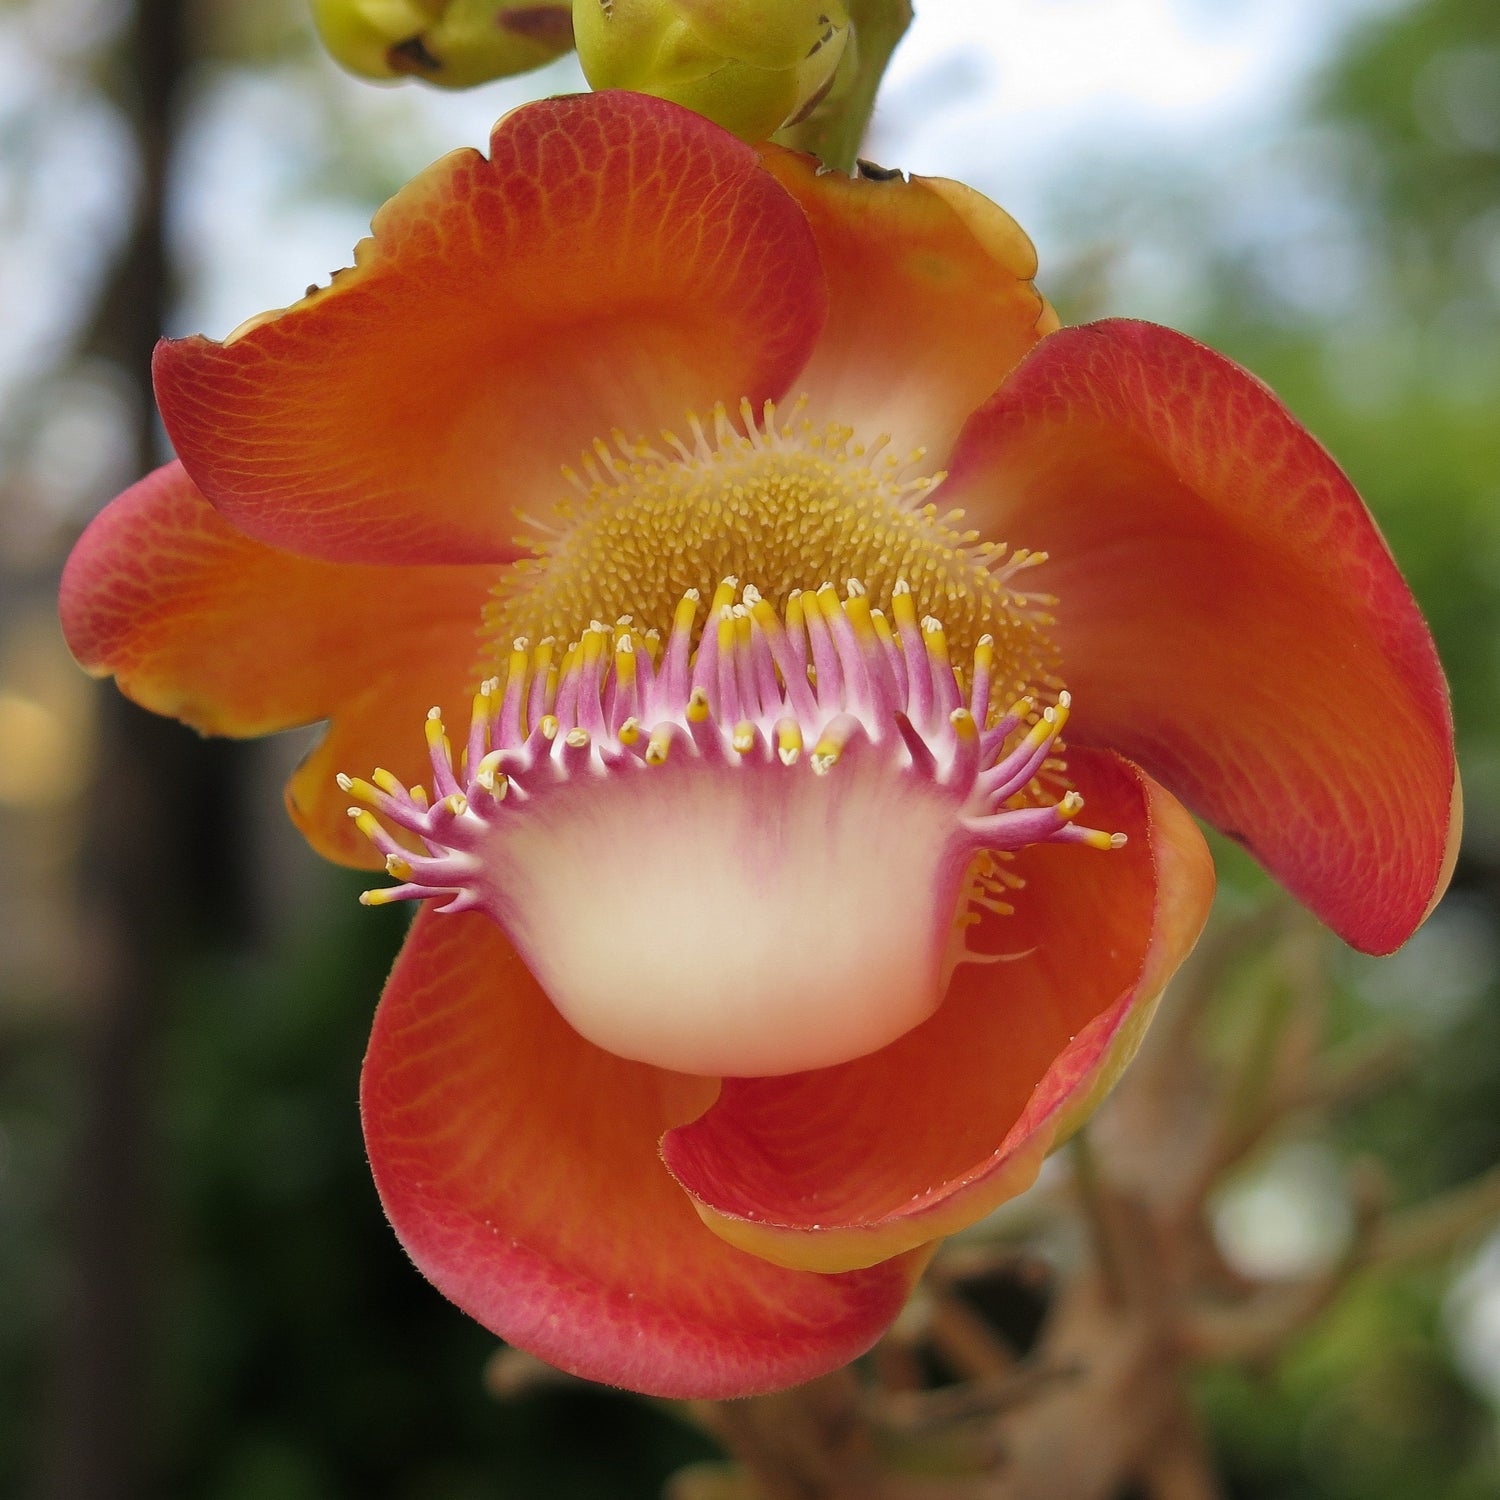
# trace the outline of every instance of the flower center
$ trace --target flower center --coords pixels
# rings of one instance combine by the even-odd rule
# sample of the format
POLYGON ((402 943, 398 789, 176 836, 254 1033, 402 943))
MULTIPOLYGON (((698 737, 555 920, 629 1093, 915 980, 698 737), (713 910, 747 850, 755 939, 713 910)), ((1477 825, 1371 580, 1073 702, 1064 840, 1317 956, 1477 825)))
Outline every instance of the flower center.
POLYGON ((349 810, 401 885, 365 894, 367 904, 438 897, 444 911, 485 910, 509 932, 554 1003, 580 1033, 616 1054, 699 1075, 770 1075, 830 1065, 881 1048, 934 1012, 963 948, 968 903, 992 904, 1000 888, 992 857, 1043 840, 1118 848, 1124 838, 1077 825, 1080 796, 1045 800, 1038 788, 1068 714, 1067 694, 1039 714, 1025 697, 996 717, 989 710, 996 652, 988 634, 976 642, 963 695, 939 621, 918 618, 910 585, 894 582, 891 617, 871 607, 863 585, 792 592, 784 612, 731 577, 715 593, 695 652, 698 591, 680 598, 665 642, 623 618, 612 627, 595 622, 559 657, 553 641, 515 640, 503 674, 485 681, 475 698, 465 747, 456 761, 437 708, 426 723, 435 796, 376 770, 370 782, 339 778, 357 805, 349 810))
POLYGON ((1054 751, 1069 710, 1045 631, 1051 598, 1018 590, 1016 577, 1043 557, 980 541, 929 499, 942 479, 837 425, 816 431, 796 404, 786 416, 741 402, 738 429, 723 406, 660 449, 615 434, 566 474, 578 496, 557 509, 486 608, 479 688, 464 747, 455 758, 437 708, 427 722, 434 795, 377 770, 369 782, 340 777, 359 826, 385 856, 396 887, 366 893, 366 902, 437 898, 443 911, 483 910, 506 929, 555 1005, 582 1035, 618 1055, 703 1075, 773 1075, 836 1064, 887 1045, 937 1009, 956 963, 986 958, 965 945, 976 907, 1006 911, 1010 851, 1041 840, 1116 847, 1124 838, 1078 826, 1081 798, 1060 781, 1054 751), (705 612, 699 589, 721 580, 705 612), (826 579, 849 579, 843 598, 826 579))
POLYGON ((689 416, 690 444, 665 432, 662 449, 615 434, 583 457, 582 472, 563 470, 576 493, 527 539, 536 555, 513 565, 486 615, 480 678, 503 668, 513 638, 579 640, 593 620, 611 621, 628 614, 642 631, 668 632, 683 594, 730 576, 751 580, 777 610, 785 609, 793 591, 826 580, 860 579, 874 604, 888 608, 898 578, 909 586, 917 616, 941 618, 956 659, 967 663, 981 635, 990 635, 996 699, 1037 692, 1049 700, 1058 689, 1055 652, 1045 634, 1052 597, 1019 590, 1017 579, 1046 554, 1014 551, 961 529, 962 510, 943 512, 929 499, 945 475, 918 473, 924 453, 892 454, 884 436, 865 443, 840 424, 818 429, 802 416, 803 400, 782 414, 768 401, 758 422, 749 401, 740 402, 741 432, 719 404, 707 425, 689 416))

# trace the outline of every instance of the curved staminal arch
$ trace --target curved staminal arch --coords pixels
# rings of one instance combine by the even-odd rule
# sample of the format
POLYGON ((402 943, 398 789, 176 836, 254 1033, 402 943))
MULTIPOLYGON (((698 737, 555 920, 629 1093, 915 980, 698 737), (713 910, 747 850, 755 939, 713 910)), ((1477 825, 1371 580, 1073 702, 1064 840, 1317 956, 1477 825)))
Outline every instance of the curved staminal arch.
POLYGON ((444 911, 483 910, 508 930, 561 1012, 585 1036, 614 1053, 691 1074, 770 1075, 830 1065, 883 1047, 937 1009, 954 964, 969 957, 961 939, 970 900, 994 903, 994 856, 1043 840, 1117 848, 1124 839, 1077 823, 1083 799, 1073 790, 1049 800, 1042 787, 1070 709, 1067 694, 1041 711, 1026 697, 996 715, 989 710, 993 649, 987 636, 976 645, 964 693, 938 620, 917 617, 909 588, 896 584, 890 617, 871 607, 860 583, 793 593, 781 614, 754 589, 727 578, 715 593, 696 650, 691 649, 701 598, 684 595, 667 638, 597 621, 559 657, 555 641, 515 641, 506 671, 476 694, 466 744, 456 758, 437 709, 427 721, 433 795, 378 770, 368 782, 341 777, 356 819, 400 884, 365 894, 367 903, 436 898, 444 911))

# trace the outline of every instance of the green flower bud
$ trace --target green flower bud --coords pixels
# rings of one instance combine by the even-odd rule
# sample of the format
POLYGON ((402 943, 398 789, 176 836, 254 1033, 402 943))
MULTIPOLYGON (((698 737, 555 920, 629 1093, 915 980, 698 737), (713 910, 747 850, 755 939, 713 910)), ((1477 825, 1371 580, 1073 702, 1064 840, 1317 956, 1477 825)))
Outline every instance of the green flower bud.
POLYGON ((314 21, 327 51, 347 70, 368 78, 387 79, 409 74, 446 87, 463 88, 535 68, 571 49, 573 43, 569 0, 535 4, 502 3, 498 0, 310 0, 314 21))
POLYGON ((582 69, 594 89, 624 88, 668 99, 695 110, 747 140, 760 141, 810 108, 830 87, 851 32, 844 0, 574 0, 574 27, 582 69))

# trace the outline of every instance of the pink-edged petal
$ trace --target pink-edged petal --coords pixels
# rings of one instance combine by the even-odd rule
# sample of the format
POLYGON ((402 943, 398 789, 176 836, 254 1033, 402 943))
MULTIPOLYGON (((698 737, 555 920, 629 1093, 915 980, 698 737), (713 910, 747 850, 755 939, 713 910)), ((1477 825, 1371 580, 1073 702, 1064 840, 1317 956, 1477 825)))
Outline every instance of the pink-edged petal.
POLYGON ((1005 955, 998 963, 960 965, 940 1009, 929 1021, 881 1051, 843 1066, 779 1078, 725 1080, 718 1102, 700 1118, 667 1134, 663 1157, 714 1230, 730 1242, 781 1264, 829 1272, 867 1265, 963 1227, 1030 1185, 1046 1153, 1082 1121, 1133 1054, 1163 986, 1194 944, 1208 913, 1214 885, 1211 859, 1194 822, 1176 801, 1135 767, 1106 752, 1069 751, 1070 776, 1085 794, 1090 825, 1129 833, 1130 843, 1110 853, 1052 844, 1030 846, 1008 867, 1026 880, 1010 917, 990 915, 969 931, 972 950, 1005 955))
POLYGON ((1255 377, 1190 339, 1148 324, 1105 321, 1048 336, 964 430, 944 492, 986 535, 1051 555, 1033 577, 1058 598, 1055 638, 1078 706, 1069 732, 1075 741, 1111 746, 1136 759, 1202 816, 1247 846, 1273 875, 1356 948, 1386 953, 1404 941, 1440 894, 1458 821, 1452 730, 1445 684, 1426 626, 1369 513, 1334 461, 1255 377))
POLYGON ((765 162, 807 212, 829 280, 829 317, 823 334, 796 387, 810 397, 809 418, 850 424, 867 441, 883 433, 892 437, 892 451, 902 455, 923 446, 930 468, 941 466, 966 416, 993 391, 1038 339, 1058 325, 1054 313, 1033 284, 1038 262, 1030 240, 1007 213, 972 189, 944 178, 855 178, 819 170, 814 158, 765 146, 765 162))
POLYGON ((348 864, 378 864, 345 815, 346 799, 332 780, 337 769, 365 775, 377 763, 413 780, 425 776, 417 725, 434 702, 461 709, 476 684, 479 651, 474 632, 497 573, 490 567, 390 567, 334 564, 273 549, 236 531, 203 497, 178 463, 170 463, 130 487, 92 521, 67 561, 59 607, 66 640, 82 665, 96 676, 113 675, 126 695, 154 711, 178 718, 205 733, 250 737, 334 716, 332 733, 293 782, 298 821, 321 852, 348 864))
POLYGON ((495 126, 490 157, 460 149, 420 174, 381 209, 351 268, 291 308, 251 321, 222 343, 194 337, 160 345, 155 366, 158 401, 179 455, 211 501, 240 529, 272 544, 341 561, 462 563, 516 557, 515 538, 567 493, 558 471, 614 427, 649 438, 718 400, 778 397, 804 361, 824 318, 825 294, 816 251, 801 211, 746 146, 700 117, 656 98, 610 93, 542 101, 514 111, 495 126))
POLYGON ((316 720, 387 675, 420 676, 444 656, 463 660, 465 678, 473 675, 477 658, 476 627, 497 575, 495 567, 390 567, 334 564, 271 548, 238 532, 206 501, 178 462, 163 466, 125 491, 90 524, 67 561, 59 597, 65 637, 79 662, 95 676, 113 675, 126 694, 155 712, 176 717, 206 733, 251 737, 316 720))
POLYGON ((361 1084, 365 1136, 381 1200, 407 1252, 437 1288, 494 1333, 559 1367, 601 1381, 663 1396, 722 1398, 789 1386, 840 1366, 867 1348, 898 1312, 926 1257, 922 1250, 866 1271, 832 1277, 785 1270, 733 1248, 706 1229, 657 1156, 660 1135, 701 1111, 714 1098, 715 1083, 620 1060, 584 1041, 561 1020, 498 927, 482 915, 421 913, 387 987, 376 1018, 361 1084))

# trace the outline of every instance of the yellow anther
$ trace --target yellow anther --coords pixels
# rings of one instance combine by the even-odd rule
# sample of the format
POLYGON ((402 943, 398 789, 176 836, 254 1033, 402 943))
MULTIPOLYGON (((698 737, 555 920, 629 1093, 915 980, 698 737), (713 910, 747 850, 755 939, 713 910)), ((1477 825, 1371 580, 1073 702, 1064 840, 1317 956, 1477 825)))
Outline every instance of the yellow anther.
POLYGON ((757 597, 749 606, 751 619, 773 640, 782 634, 781 620, 772 604, 763 598, 757 597))
POLYGON ((1048 708, 1030 728, 1025 737, 1024 743, 1033 750, 1047 744, 1055 738, 1057 733, 1055 708, 1048 708))
POLYGON ((1082 811, 1084 804, 1084 798, 1076 791, 1068 791, 1055 807, 1059 816, 1070 821, 1075 818, 1082 811))
POLYGON ((628 687, 636 681, 636 667, 634 647, 631 637, 627 634, 617 640, 614 657, 614 667, 617 684, 621 687, 628 687))
POLYGON ((723 579, 717 587, 709 608, 709 619, 714 620, 719 618, 723 610, 734 604, 739 585, 737 577, 730 576, 723 579))
POLYGON ((803 739, 800 727, 795 720, 783 719, 776 725, 778 748, 778 755, 783 765, 792 766, 800 756, 803 748, 803 739))
POLYGON ((857 637, 863 641, 872 639, 873 634, 872 611, 867 597, 862 589, 857 593, 851 591, 843 605, 843 609, 853 628, 857 637))
POLYGON ((360 802, 370 805, 378 805, 380 801, 380 793, 374 786, 360 778, 353 778, 340 773, 336 780, 340 789, 360 802))
POLYGON ((891 611, 898 629, 904 631, 916 627, 918 620, 915 601, 909 585, 905 579, 899 579, 894 586, 891 599, 891 611))
POLYGON ((1100 830, 1080 829, 1077 835, 1080 841, 1089 847, 1103 851, 1117 850, 1124 847, 1128 842, 1128 836, 1122 833, 1106 833, 1100 830))
POLYGON ((946 638, 941 622, 932 616, 925 616, 921 623, 923 641, 930 658, 936 663, 945 666, 949 664, 949 659, 946 638))
POLYGON ((541 720, 539 726, 543 738, 549 742, 555 739, 559 731, 560 726, 557 717, 548 713, 541 720))
POLYGON ((689 589, 682 596, 678 602, 674 611, 672 628, 674 632, 687 633, 692 627, 700 600, 700 595, 698 589, 689 589))
POLYGON ((987 634, 980 637, 976 645, 974 653, 974 663, 976 672, 989 671, 993 665, 995 654, 993 637, 987 634))
POLYGON ((359 808, 351 808, 348 813, 359 832, 373 843, 379 843, 386 838, 385 831, 372 813, 367 810, 359 808))
POLYGON ((742 721, 734 727, 731 739, 731 743, 734 750, 742 755, 750 752, 754 747, 756 737, 754 725, 748 721, 742 721))
POLYGON ((580 663, 584 672, 591 672, 601 659, 610 633, 606 627, 596 621, 591 623, 589 630, 585 633, 581 644, 580 663))
POLYGON ((518 637, 513 642, 507 665, 507 683, 525 684, 530 658, 527 637, 518 637))
POLYGON ((461 792, 455 792, 443 799, 442 805, 454 816, 463 816, 468 810, 469 805, 466 797, 461 792))
POLYGON ((803 603, 803 595, 801 590, 794 590, 788 597, 784 612, 785 624, 788 632, 792 632, 802 629, 805 625, 805 611, 803 603))
POLYGON ((849 728, 847 724, 836 724, 825 730, 812 752, 810 763, 815 774, 824 775, 837 763, 847 743, 849 728))
POLYGON ((619 729, 617 737, 620 744, 626 746, 631 746, 638 742, 640 735, 640 727, 639 720, 633 716, 624 720, 619 729))
POLYGON ((650 737, 645 755, 646 764, 654 766, 664 764, 669 756, 672 738, 669 726, 663 725, 654 730, 650 737))
POLYGON ((404 795, 406 790, 400 781, 390 772, 383 768, 378 767, 372 772, 371 779, 378 788, 391 795, 399 797, 404 795))
POLYGON ((504 796, 507 782, 499 770, 499 763, 504 757, 504 750, 492 750, 474 768, 474 780, 488 792, 495 796, 504 796))
POLYGON ((477 728, 485 724, 492 714, 492 708, 487 681, 473 697, 471 709, 471 728, 477 728))
POLYGON ((701 687, 697 687, 692 690, 687 707, 686 715, 690 723, 702 723, 710 717, 710 704, 705 690, 701 687))
POLYGON ((410 880, 414 873, 413 868, 407 860, 396 854, 388 854, 385 863, 386 872, 394 878, 404 881, 410 880))
POLYGON ((826 582, 819 586, 815 596, 817 605, 823 617, 831 627, 836 625, 843 607, 838 595, 832 584, 826 582))
POLYGON ((391 904, 400 899, 392 888, 378 888, 362 892, 358 898, 360 904, 370 907, 375 907, 391 904))
POLYGON ((949 718, 960 741, 969 741, 977 738, 978 728, 972 713, 966 708, 961 707, 952 711, 949 718))

